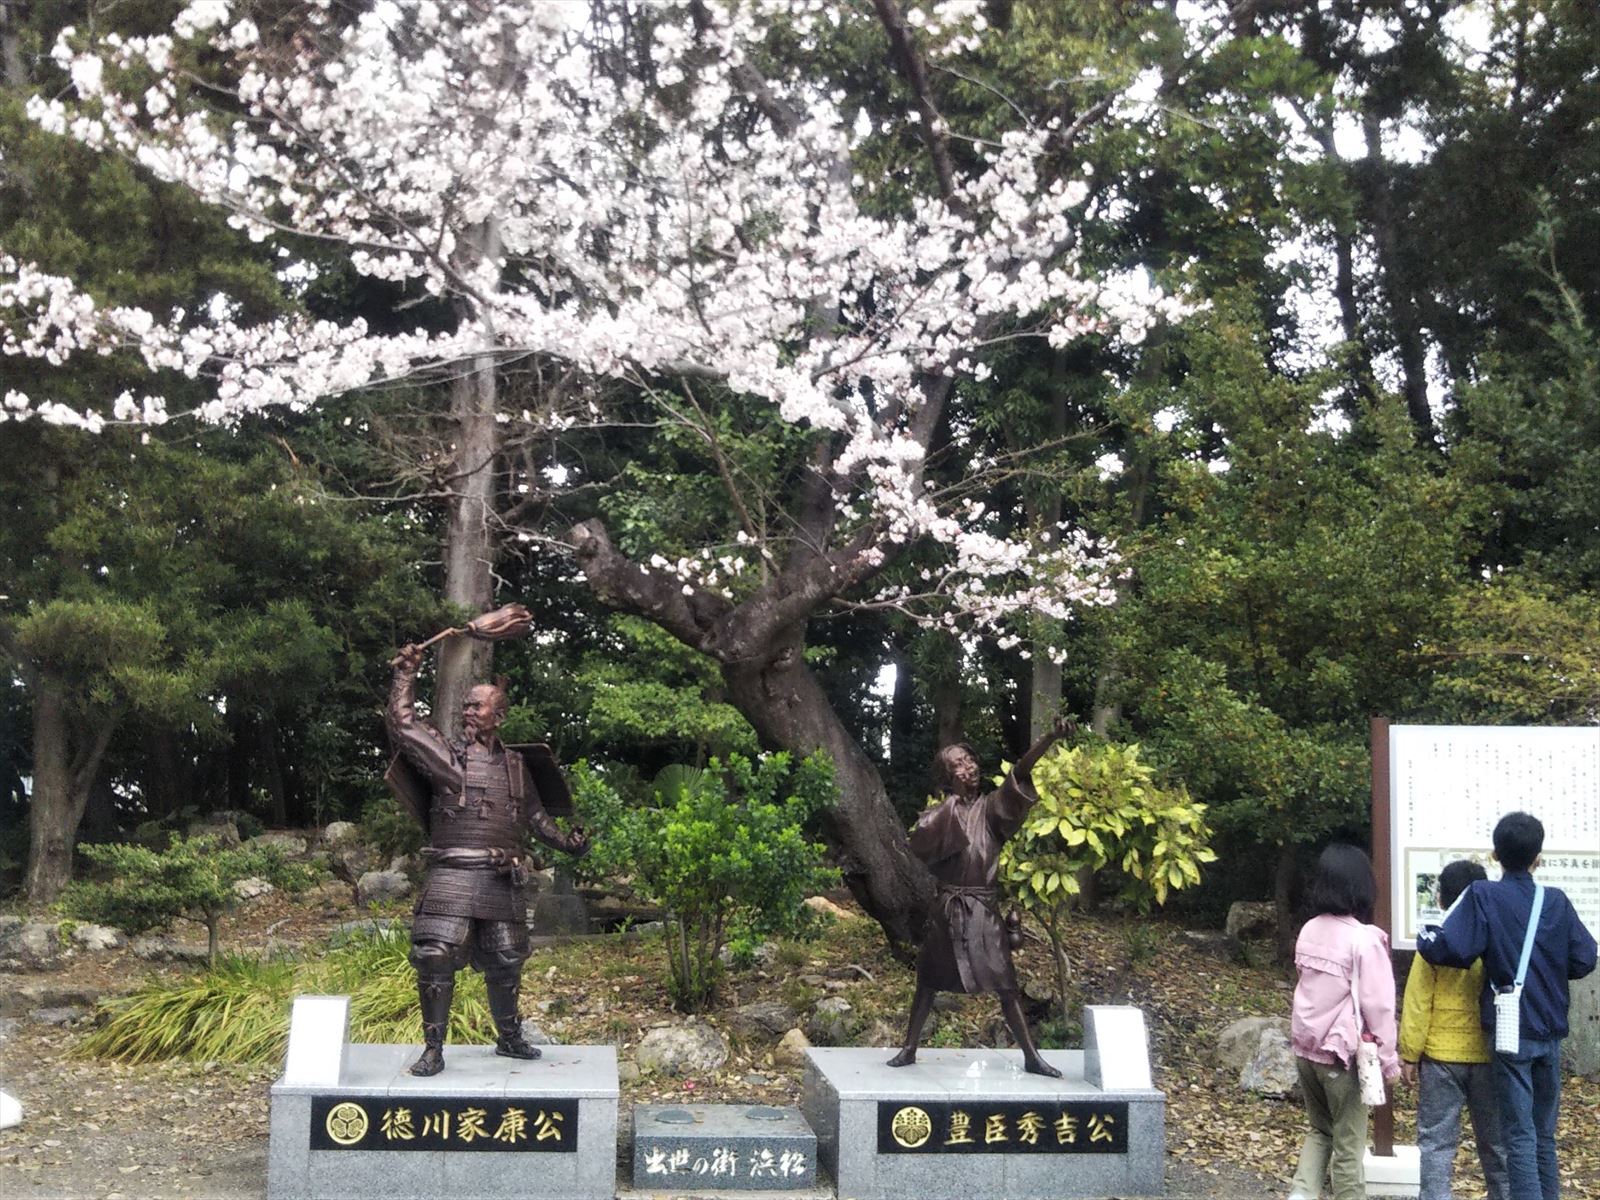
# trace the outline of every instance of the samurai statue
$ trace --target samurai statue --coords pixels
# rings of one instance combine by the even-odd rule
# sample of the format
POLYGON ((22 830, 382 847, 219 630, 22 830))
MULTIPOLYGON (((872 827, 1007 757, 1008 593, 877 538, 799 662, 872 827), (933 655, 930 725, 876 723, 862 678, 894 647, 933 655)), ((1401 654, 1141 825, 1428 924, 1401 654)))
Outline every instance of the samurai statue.
POLYGON ((507 694, 499 684, 475 685, 464 700, 462 739, 452 740, 414 714, 414 691, 424 648, 412 643, 396 656, 385 724, 396 756, 385 779, 402 803, 421 822, 428 836, 426 876, 414 909, 410 961, 416 969, 425 1048, 409 1072, 429 1077, 443 1070, 443 1048, 457 971, 469 964, 484 975, 497 1037, 495 1053, 517 1059, 537 1059, 541 1053, 521 1032, 518 1003, 522 967, 529 954, 525 887, 531 874, 525 856, 529 836, 579 857, 589 850, 584 831, 562 832, 546 807, 570 812, 570 796, 548 747, 509 747, 496 734, 507 713, 507 694))
POLYGON ((1074 727, 1063 718, 1054 727, 1027 750, 995 791, 981 793, 978 761, 971 747, 961 743, 943 748, 935 758, 935 773, 943 798, 924 812, 909 835, 912 852, 934 873, 938 888, 917 963, 917 983, 904 1046, 887 1064, 896 1068, 914 1063, 922 1031, 938 991, 997 994, 1005 1021, 1022 1052, 1026 1071, 1055 1078, 1062 1073, 1041 1058, 1025 1020, 1011 953, 1021 934, 1001 916, 997 884, 999 856, 1004 842, 1018 831, 1036 798, 1030 771, 1045 751, 1074 727))

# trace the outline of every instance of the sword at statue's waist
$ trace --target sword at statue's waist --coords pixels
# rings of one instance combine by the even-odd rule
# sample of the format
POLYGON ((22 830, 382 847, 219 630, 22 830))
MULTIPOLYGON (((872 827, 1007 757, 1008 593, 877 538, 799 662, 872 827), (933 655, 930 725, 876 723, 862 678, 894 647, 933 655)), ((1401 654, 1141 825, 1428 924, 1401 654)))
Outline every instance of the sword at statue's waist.
POLYGON ((1000 890, 995 886, 969 886, 944 884, 937 884, 937 890, 941 895, 958 896, 970 896, 982 898, 997 898, 1000 890))

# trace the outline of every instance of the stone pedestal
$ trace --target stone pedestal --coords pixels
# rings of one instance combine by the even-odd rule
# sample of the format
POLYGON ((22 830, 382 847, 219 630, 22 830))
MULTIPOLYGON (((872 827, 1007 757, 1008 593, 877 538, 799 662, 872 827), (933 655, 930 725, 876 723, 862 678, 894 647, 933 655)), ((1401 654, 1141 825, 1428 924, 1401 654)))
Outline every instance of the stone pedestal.
POLYGON ((492 1046, 446 1045, 444 1073, 421 1079, 406 1072, 420 1051, 416 1045, 350 1044, 336 1083, 276 1083, 272 1089, 267 1193, 270 1200, 363 1200, 435 1200, 441 1196, 543 1200, 611 1200, 615 1193, 618 1085, 614 1047, 545 1047, 540 1060, 524 1061, 495 1056, 492 1046))
POLYGON ((817 1135, 819 1159, 837 1182, 838 1195, 856 1200, 964 1200, 1161 1195, 1164 1183, 1164 1094, 1152 1088, 1100 1088, 1086 1079, 1084 1051, 1045 1051, 1044 1058, 1064 1073, 1060 1080, 1024 1073, 1019 1051, 921 1049, 916 1064, 898 1069, 885 1066, 893 1049, 815 1048, 808 1050, 801 1108, 817 1135))
POLYGON ((1378 1156, 1369 1149, 1364 1156, 1366 1195, 1373 1198, 1411 1198, 1420 1196, 1420 1152, 1417 1146, 1394 1145, 1392 1155, 1378 1156))
POLYGON ((755 1105, 636 1105, 634 1110, 633 1183, 636 1189, 676 1191, 783 1191, 814 1188, 816 1182, 817 1138, 798 1109, 755 1105))

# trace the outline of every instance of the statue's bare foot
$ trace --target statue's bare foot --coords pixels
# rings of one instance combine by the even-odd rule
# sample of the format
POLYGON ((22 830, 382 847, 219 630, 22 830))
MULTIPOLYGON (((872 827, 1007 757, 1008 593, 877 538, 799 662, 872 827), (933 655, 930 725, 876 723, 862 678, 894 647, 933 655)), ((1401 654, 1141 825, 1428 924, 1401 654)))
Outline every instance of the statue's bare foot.
POLYGON ((519 1034, 513 1037, 497 1039, 495 1051, 497 1055, 518 1059, 529 1060, 539 1059, 542 1053, 540 1049, 527 1041, 524 1037, 519 1034))
POLYGON ((916 1050, 912 1048, 904 1048, 888 1061, 886 1065, 893 1067, 901 1067, 915 1063, 916 1059, 916 1050))
POLYGON ((1062 1077, 1062 1072, 1045 1061, 1041 1057, 1035 1056, 1025 1056, 1025 1071, 1046 1077, 1057 1078, 1062 1077))
POLYGON ((436 1075, 443 1070, 444 1062, 441 1049, 428 1045, 420 1057, 408 1070, 411 1075, 424 1077, 436 1075))

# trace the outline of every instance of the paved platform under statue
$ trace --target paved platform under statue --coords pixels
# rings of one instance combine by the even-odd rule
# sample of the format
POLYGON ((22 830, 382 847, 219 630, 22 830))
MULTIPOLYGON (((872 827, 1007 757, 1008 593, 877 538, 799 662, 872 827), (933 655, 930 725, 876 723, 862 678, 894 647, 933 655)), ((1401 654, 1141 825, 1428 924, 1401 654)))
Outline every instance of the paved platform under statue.
POLYGON ((610 1200, 615 1195, 618 1094, 617 1064, 614 1047, 546 1046, 539 1060, 524 1061, 495 1056, 492 1046, 446 1045, 444 1073, 426 1079, 406 1071, 420 1051, 417 1045, 345 1044, 344 996, 298 999, 284 1077, 271 1088, 268 1200, 356 1199, 435 1200, 440 1196, 537 1200, 610 1200), (315 1023, 300 1020, 311 1003, 343 1000, 343 1013, 334 1006, 315 1023))
POLYGON ((1058 1080, 1023 1072, 1020 1051, 921 1049, 915 1064, 897 1069, 885 1065, 893 1049, 808 1049, 801 1108, 817 1136, 819 1160, 836 1181, 839 1196, 859 1200, 963 1200, 1162 1195, 1165 1168, 1164 1095, 1150 1085, 1147 1046, 1139 1010, 1100 1007, 1085 1011, 1086 1049, 1044 1052, 1045 1059, 1064 1073, 1058 1080))

